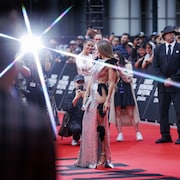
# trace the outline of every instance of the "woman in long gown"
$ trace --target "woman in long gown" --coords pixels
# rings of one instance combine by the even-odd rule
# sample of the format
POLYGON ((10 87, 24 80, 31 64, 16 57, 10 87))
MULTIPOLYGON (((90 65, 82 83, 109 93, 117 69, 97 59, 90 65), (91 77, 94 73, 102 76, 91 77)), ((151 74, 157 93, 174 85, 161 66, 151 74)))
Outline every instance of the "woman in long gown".
POLYGON ((93 168, 97 168, 101 166, 113 168, 113 164, 111 162, 110 138, 108 118, 108 112, 110 105, 111 96, 116 80, 116 72, 112 65, 115 65, 117 61, 114 57, 113 51, 111 46, 109 42, 105 40, 103 40, 97 43, 98 58, 100 58, 93 67, 92 72, 91 81, 89 81, 87 89, 85 95, 84 99, 84 103, 86 102, 86 98, 90 98, 91 102, 85 111, 82 127, 82 140, 81 140, 79 156, 77 160, 74 165, 80 167, 93 168))

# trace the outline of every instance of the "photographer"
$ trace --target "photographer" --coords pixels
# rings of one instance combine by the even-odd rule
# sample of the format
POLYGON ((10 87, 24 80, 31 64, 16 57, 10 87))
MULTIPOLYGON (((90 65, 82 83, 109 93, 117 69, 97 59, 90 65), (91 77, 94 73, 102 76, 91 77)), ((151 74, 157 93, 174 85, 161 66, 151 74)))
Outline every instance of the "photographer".
POLYGON ((30 70, 30 75, 25 77, 26 81, 26 90, 27 90, 25 94, 26 98, 28 103, 37 105, 38 106, 43 110, 46 111, 46 105, 44 96, 40 80, 37 67, 35 63, 34 58, 31 54, 26 54, 23 58, 23 60, 25 64, 30 70))
POLYGON ((82 130, 82 125, 83 113, 85 113, 81 110, 82 104, 83 99, 85 90, 84 89, 85 79, 84 81, 84 76, 80 75, 76 75, 74 78, 74 85, 75 87, 72 93, 67 95, 66 102, 66 109, 65 109, 70 115, 70 122, 69 129, 72 134, 73 137, 72 142, 71 144, 74 146, 78 145, 78 141, 79 141, 82 130))

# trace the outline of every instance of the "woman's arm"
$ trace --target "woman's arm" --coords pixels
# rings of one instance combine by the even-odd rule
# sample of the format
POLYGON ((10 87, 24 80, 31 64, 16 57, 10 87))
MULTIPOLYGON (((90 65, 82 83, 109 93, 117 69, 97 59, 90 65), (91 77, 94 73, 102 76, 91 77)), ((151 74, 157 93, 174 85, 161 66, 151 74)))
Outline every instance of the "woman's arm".
POLYGON ((108 94, 106 98, 106 100, 104 104, 104 109, 103 107, 104 111, 108 110, 108 109, 110 106, 110 102, 112 93, 116 82, 117 77, 116 76, 117 74, 115 70, 111 68, 109 68, 108 71, 108 86, 109 84, 108 89, 108 94))
POLYGON ((121 78, 122 78, 123 81, 127 83, 132 82, 133 74, 132 64, 130 63, 128 63, 124 66, 126 67, 122 69, 120 73, 119 73, 121 78))
POLYGON ((145 58, 142 64, 142 69, 146 69, 149 64, 153 64, 152 63, 154 55, 153 54, 148 58, 147 59, 145 58))
POLYGON ((134 65, 136 69, 137 68, 141 68, 141 65, 144 59, 144 57, 139 58, 137 61, 136 61, 134 65))
POLYGON ((87 106, 86 108, 86 104, 90 95, 90 91, 91 85, 92 83, 90 79, 87 85, 86 91, 85 91, 83 99, 82 110, 86 110, 87 106))

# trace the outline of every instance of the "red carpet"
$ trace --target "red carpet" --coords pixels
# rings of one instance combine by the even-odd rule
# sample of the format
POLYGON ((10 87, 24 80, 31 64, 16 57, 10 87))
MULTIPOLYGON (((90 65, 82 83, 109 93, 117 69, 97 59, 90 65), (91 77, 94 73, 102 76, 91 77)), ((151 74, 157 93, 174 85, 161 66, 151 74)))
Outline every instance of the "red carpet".
MULTIPOLYGON (((93 179, 91 180, 105 179, 109 180, 113 179, 136 180, 147 179, 149 180, 154 179, 173 180, 180 179, 180 145, 175 145, 174 143, 156 144, 153 142, 160 137, 159 130, 159 124, 145 122, 141 122, 140 129, 143 135, 144 140, 138 143, 135 139, 135 132, 133 127, 124 127, 123 131, 125 142, 116 142, 117 131, 114 125, 110 126, 111 137, 111 141, 112 161, 116 168, 110 169, 93 169, 79 168, 72 166, 77 156, 79 150, 79 146, 71 146, 71 138, 65 138, 61 139, 58 135, 56 142, 57 156, 57 180, 74 180, 93 179)), ((171 131, 173 141, 177 140, 177 135, 176 128, 172 126, 171 131)), ((60 116, 60 122, 62 117, 60 116)))

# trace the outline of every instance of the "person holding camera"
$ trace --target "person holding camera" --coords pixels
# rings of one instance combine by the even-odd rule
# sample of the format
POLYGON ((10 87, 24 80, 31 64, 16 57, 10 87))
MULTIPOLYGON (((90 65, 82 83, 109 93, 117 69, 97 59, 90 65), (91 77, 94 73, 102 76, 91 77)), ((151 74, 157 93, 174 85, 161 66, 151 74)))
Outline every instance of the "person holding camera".
POLYGON ((81 110, 82 105, 83 101, 84 93, 84 85, 85 83, 84 76, 79 74, 74 77, 74 85, 75 87, 71 94, 68 94, 67 98, 66 99, 66 104, 65 109, 70 115, 70 119, 69 130, 72 135, 73 139, 71 144, 74 146, 78 145, 78 142, 80 139, 81 134, 82 130, 82 122, 84 111, 81 110))

